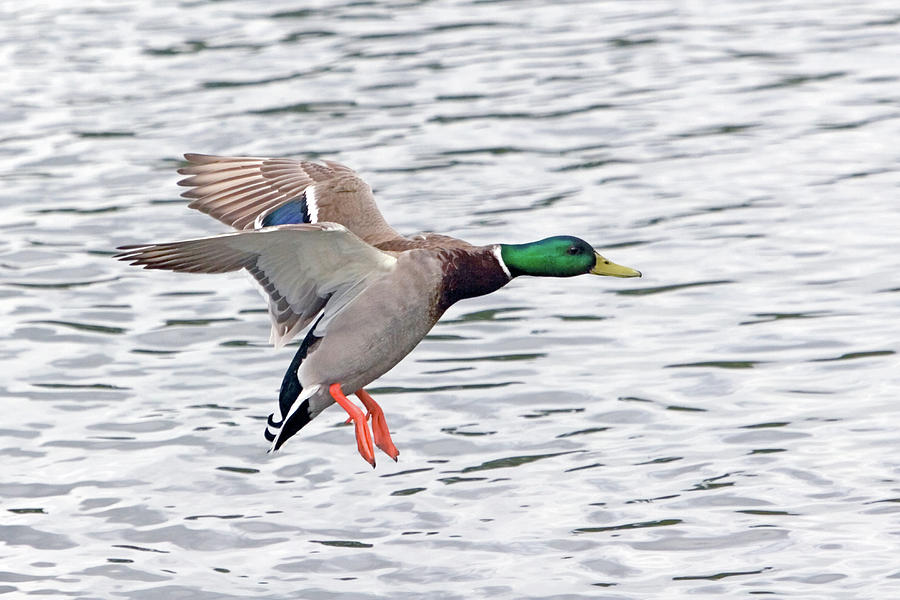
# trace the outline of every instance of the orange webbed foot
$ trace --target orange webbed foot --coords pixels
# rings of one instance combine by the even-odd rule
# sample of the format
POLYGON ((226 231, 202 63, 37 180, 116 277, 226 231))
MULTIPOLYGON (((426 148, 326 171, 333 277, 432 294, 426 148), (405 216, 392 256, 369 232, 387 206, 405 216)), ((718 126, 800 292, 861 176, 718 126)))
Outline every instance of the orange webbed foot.
POLYGON ((367 419, 370 415, 372 419, 372 431, 374 435, 374 443, 378 447, 396 462, 398 458, 399 452, 392 441, 385 419, 383 411, 373 398, 363 389, 359 389, 355 393, 367 409, 367 419))
POLYGON ((355 431, 359 453, 374 469, 375 465, 373 442, 367 421, 367 416, 363 414, 361 409, 351 402, 343 393, 339 383, 334 383, 329 388, 329 392, 334 400, 348 413, 349 417, 348 422, 353 420, 355 427, 355 431))

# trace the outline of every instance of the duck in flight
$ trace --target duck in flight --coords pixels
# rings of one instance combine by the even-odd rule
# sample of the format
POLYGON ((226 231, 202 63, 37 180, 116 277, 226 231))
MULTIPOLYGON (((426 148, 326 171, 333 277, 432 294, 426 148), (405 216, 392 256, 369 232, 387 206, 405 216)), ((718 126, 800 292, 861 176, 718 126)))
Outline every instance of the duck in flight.
POLYGON ((433 233, 404 237, 387 224, 377 207, 370 188, 351 168, 329 161, 318 163, 282 158, 226 157, 186 153, 187 166, 179 170, 190 206, 234 228, 235 232, 184 241, 123 246, 115 257, 146 268, 195 273, 222 273, 246 269, 266 293, 271 324, 271 342, 279 348, 312 323, 283 378, 277 406, 268 419, 265 434, 274 452, 328 406, 339 403, 354 424, 359 453, 374 467, 374 444, 396 461, 399 453, 391 438, 382 409, 364 389, 409 354, 450 306, 457 301, 494 292, 518 276, 568 277, 585 274, 640 278, 640 271, 612 263, 578 237, 556 236, 525 244, 472 245, 460 239, 433 233), (366 413, 346 397, 352 392, 363 403, 366 413))

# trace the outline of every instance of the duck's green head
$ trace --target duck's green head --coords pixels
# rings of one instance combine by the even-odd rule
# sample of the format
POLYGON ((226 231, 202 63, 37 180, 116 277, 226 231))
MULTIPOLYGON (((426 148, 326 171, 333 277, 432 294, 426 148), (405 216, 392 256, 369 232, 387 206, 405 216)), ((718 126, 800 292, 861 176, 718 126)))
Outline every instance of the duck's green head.
POLYGON ((534 242, 514 245, 500 244, 500 256, 513 277, 520 275, 559 277, 567 277, 585 274, 605 275, 619 277, 641 277, 640 271, 612 263, 597 252, 590 244, 579 238, 571 236, 555 236, 534 242))

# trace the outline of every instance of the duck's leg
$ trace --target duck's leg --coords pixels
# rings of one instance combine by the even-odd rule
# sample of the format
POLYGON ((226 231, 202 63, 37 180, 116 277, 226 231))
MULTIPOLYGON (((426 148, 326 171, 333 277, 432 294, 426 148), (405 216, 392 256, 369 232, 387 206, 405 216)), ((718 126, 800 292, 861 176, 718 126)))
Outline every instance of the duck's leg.
POLYGON ((374 435, 374 443, 383 451, 396 462, 399 454, 399 452, 393 443, 385 420, 383 411, 373 398, 365 390, 361 388, 354 393, 359 398, 366 408, 368 412, 367 417, 371 416, 372 420, 372 431, 374 435))
POLYGON ((366 416, 362 412, 362 410, 350 401, 344 394, 339 383, 334 383, 329 388, 329 392, 333 399, 348 413, 349 417, 354 423, 357 442, 359 452, 368 463, 375 467, 375 462, 372 436, 369 430, 366 416))

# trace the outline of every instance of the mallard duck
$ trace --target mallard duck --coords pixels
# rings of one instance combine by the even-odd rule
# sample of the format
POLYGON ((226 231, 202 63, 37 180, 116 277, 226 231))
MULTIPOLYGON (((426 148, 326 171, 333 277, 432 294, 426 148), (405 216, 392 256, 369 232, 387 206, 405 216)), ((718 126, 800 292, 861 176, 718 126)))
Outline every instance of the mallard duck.
POLYGON ((641 272, 609 262, 584 240, 571 236, 556 236, 529 243, 476 246, 459 239, 430 232, 405 238, 387 224, 376 205, 370 188, 352 169, 332 161, 317 163, 284 158, 226 157, 186 153, 187 166, 179 170, 189 205, 238 230, 230 233, 177 242, 123 246, 115 257, 146 268, 195 273, 220 273, 247 269, 267 295, 273 345, 280 348, 313 321, 283 378, 277 405, 268 419, 265 434, 273 452, 335 401, 348 413, 347 423, 354 422, 358 452, 375 467, 374 444, 396 461, 399 453, 391 438, 382 409, 364 389, 410 353, 449 307, 457 301, 494 292, 519 276, 567 277, 585 274, 640 278, 641 272), (351 392, 363 403, 366 413, 346 397, 351 392))

